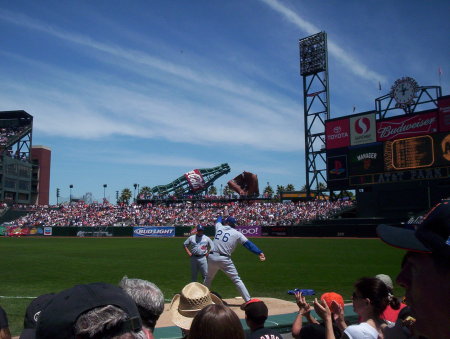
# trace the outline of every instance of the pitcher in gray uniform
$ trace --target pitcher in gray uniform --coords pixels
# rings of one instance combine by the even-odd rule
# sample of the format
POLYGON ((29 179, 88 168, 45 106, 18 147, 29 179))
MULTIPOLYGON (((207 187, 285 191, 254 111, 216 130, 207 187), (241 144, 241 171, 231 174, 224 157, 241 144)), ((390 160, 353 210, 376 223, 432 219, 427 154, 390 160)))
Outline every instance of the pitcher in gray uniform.
POLYGON ((204 228, 202 225, 198 225, 196 229, 196 234, 190 236, 184 243, 184 248, 186 252, 190 257, 191 265, 191 282, 197 282, 198 271, 200 271, 203 281, 207 275, 208 264, 206 259, 209 253, 213 246, 212 240, 204 234, 204 228))
POLYGON ((258 255, 261 261, 265 261, 265 255, 254 243, 249 240, 240 232, 235 229, 236 219, 231 216, 227 216, 222 225, 222 216, 219 216, 215 225, 214 247, 208 258, 208 274, 203 284, 209 288, 218 270, 221 270, 232 280, 245 302, 248 302, 251 298, 247 289, 240 277, 231 258, 231 255, 239 242, 250 251, 258 255))

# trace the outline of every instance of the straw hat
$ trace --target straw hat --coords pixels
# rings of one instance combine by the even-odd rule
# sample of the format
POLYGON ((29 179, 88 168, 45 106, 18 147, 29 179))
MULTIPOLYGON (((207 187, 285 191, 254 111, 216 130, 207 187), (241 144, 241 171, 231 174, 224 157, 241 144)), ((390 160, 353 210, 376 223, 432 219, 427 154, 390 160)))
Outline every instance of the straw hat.
POLYGON ((181 294, 176 294, 172 299, 169 311, 174 324, 183 329, 189 329, 193 319, 198 312, 206 306, 212 304, 223 304, 222 300, 218 297, 210 292, 207 287, 197 282, 191 282, 182 289, 181 294))

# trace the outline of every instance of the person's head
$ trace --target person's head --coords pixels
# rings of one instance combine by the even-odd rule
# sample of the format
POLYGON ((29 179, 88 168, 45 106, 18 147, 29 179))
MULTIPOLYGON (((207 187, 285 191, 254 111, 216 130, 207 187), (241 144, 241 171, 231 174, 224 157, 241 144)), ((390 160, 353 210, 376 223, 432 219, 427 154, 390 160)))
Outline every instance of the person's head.
POLYGON ((196 233, 199 235, 203 235, 204 233, 204 226, 203 226, 199 224, 200 225, 197 225, 196 229, 196 233))
POLYGON ((205 307, 212 304, 223 304, 221 299, 209 291, 207 287, 197 282, 193 282, 186 285, 182 290, 180 294, 176 294, 173 298, 170 307, 170 311, 172 322, 183 330, 186 331, 190 329, 193 320, 197 313, 205 307))
POLYGON ((393 290, 394 288, 392 280, 389 275, 383 274, 379 274, 374 277, 380 280, 387 286, 389 293, 390 304, 392 308, 396 310, 400 308, 400 300, 393 295, 393 290))
POLYGON ((143 336, 141 320, 135 302, 119 287, 103 283, 93 283, 82 285, 78 285, 54 295, 47 305, 40 314, 36 328, 36 339, 66 338, 71 339, 104 338, 139 338, 143 336))
POLYGON ((236 313, 226 306, 222 304, 214 304, 204 307, 195 317, 191 326, 188 338, 191 339, 244 339, 245 337, 244 331, 241 323, 236 313))
POLYGON ((228 225, 234 228, 236 227, 236 224, 237 222, 235 218, 231 216, 228 216, 224 221, 224 225, 228 225))
POLYGON ((132 331, 131 327, 122 325, 127 322, 128 316, 126 312, 117 306, 112 305, 108 305, 95 308, 79 316, 74 325, 75 331, 76 339, 94 338, 103 339, 145 339, 146 335, 142 331, 136 332, 132 331))
POLYGON ((389 304, 389 291, 387 286, 380 280, 374 277, 365 277, 358 279, 354 286, 354 291, 352 297, 354 309, 357 314, 363 317, 370 317, 379 318, 389 304))
POLYGON ((252 299, 246 303, 244 307, 245 314, 245 318, 248 326, 252 329, 263 327, 265 322, 268 317, 268 309, 265 303, 258 299, 252 299))
POLYGON ((164 310, 164 296, 160 289, 153 283, 142 279, 131 279, 125 276, 120 282, 119 285, 135 302, 137 306, 144 326, 153 332, 157 321, 164 310))
POLYGON ((402 263, 401 270, 396 280, 398 284, 405 288, 406 303, 411 309, 412 316, 416 319, 415 330, 418 334, 432 339, 441 337, 450 333, 450 307, 437 307, 450 298, 450 201, 443 201, 432 209, 424 218, 421 224, 417 225, 416 230, 411 230, 384 225, 378 226, 377 231, 382 240, 392 246, 407 250, 402 263))
POLYGON ((35 339, 36 328, 37 322, 41 313, 46 306, 50 302, 54 295, 53 293, 49 294, 43 294, 32 300, 28 307, 27 307, 24 319, 24 328, 20 335, 20 339, 35 339))

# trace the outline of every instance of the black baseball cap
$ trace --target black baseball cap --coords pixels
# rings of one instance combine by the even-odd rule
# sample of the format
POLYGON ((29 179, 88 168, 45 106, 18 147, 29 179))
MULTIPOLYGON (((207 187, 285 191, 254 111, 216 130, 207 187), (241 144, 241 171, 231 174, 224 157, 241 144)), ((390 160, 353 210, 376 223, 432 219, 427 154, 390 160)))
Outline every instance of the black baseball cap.
POLYGON ((32 300, 28 307, 27 307, 24 319, 24 328, 20 335, 20 339, 34 339, 36 336, 36 327, 38 319, 41 313, 52 299, 55 293, 50 293, 48 294, 44 294, 39 296, 32 300))
POLYGON ((425 215, 423 220, 420 224, 416 225, 415 229, 408 229, 400 227, 396 227, 382 224, 377 227, 377 232, 380 238, 389 245, 402 249, 415 252, 430 253, 450 259, 450 200, 444 200, 433 208, 425 215))
POLYGON ((77 319, 80 315, 92 309, 103 306, 110 305, 116 306, 123 310, 129 317, 125 320, 117 325, 117 330, 123 330, 123 333, 132 331, 137 332, 141 330, 142 324, 136 304, 122 289, 116 286, 104 283, 89 283, 91 284, 78 285, 54 295, 40 315, 37 323, 36 334, 36 339, 75 338, 75 333, 74 326, 77 319))

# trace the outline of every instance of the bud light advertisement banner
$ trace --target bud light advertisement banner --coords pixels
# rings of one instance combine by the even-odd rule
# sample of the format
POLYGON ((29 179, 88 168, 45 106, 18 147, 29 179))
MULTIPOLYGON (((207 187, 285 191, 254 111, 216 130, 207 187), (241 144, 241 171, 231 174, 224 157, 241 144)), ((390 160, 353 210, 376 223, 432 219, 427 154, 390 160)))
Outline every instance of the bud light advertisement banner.
POLYGON ((236 229, 237 230, 242 233, 242 234, 248 238, 251 237, 260 237, 262 234, 261 230, 261 226, 237 226, 236 229))
POLYGON ((376 120, 375 113, 368 114, 362 115, 350 118, 350 125, 351 145, 358 145, 371 143, 376 142, 376 120))
POLYGON ((175 235, 175 227, 165 227, 147 226, 143 226, 141 227, 133 227, 133 237, 156 237, 160 238, 165 237, 174 237, 175 235))
POLYGON ((199 170, 198 169, 194 169, 194 170, 188 172, 184 174, 185 177, 190 187, 193 192, 199 191, 205 187, 205 182, 199 170))
POLYGON ((350 145, 350 129, 349 120, 347 117, 346 119, 334 120, 325 122, 326 144, 326 149, 331 149, 335 148, 346 147, 350 145))
POLYGON ((405 138, 427 134, 437 132, 438 124, 436 111, 414 115, 409 115, 398 118, 377 122, 377 141, 387 141, 396 139, 405 138))

